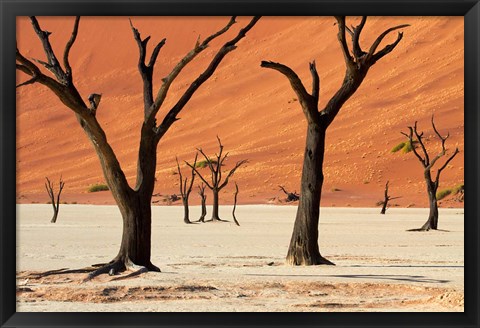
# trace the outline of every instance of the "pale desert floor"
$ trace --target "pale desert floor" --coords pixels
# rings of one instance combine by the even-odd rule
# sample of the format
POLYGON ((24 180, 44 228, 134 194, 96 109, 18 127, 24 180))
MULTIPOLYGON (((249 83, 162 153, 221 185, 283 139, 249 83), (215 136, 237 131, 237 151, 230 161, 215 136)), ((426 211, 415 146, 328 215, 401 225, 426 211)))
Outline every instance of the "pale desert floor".
MULTIPOLYGON (((389 209, 386 215, 379 215, 379 208, 321 208, 320 247, 322 255, 335 262, 337 266, 292 267, 284 264, 296 209, 292 206, 245 205, 237 208, 236 215, 242 226, 238 227, 231 223, 183 224, 183 207, 153 207, 152 262, 161 268, 162 273, 148 273, 123 280, 105 275, 88 282, 80 283, 87 273, 81 271, 66 273, 60 269, 76 270, 111 260, 118 250, 121 236, 121 219, 116 206, 61 205, 57 224, 49 223, 52 212, 51 204, 17 205, 17 311, 278 311, 464 311, 464 209, 440 209, 439 227, 447 231, 423 232, 406 232, 407 229, 420 227, 426 219, 427 209, 389 209), (59 270, 54 275, 37 275, 51 270, 59 270)), ((219 211, 224 219, 231 220, 231 206, 224 206, 219 211)), ((191 210, 192 218, 196 219, 200 209, 195 205, 191 210)))

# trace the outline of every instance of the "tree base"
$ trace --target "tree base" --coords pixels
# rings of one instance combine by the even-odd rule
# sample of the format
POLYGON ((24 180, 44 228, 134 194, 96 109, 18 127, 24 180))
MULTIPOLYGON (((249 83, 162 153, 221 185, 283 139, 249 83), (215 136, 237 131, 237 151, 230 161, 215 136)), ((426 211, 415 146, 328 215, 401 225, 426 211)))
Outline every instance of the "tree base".
POLYGON ((112 276, 117 274, 128 270, 133 272, 124 277, 120 277, 113 280, 126 279, 149 271, 156 272, 162 272, 159 268, 151 263, 147 265, 143 266, 134 264, 129 258, 126 259, 115 259, 92 272, 88 274, 88 276, 82 282, 86 282, 102 274, 108 274, 112 276))
POLYGON ((302 266, 321 265, 335 265, 334 263, 325 258, 320 255, 313 257, 287 255, 286 262, 287 264, 297 266, 302 266))
POLYGON ((432 230, 438 230, 436 229, 431 228, 427 227, 428 228, 421 227, 423 228, 409 229, 405 231, 412 232, 424 232, 432 230))

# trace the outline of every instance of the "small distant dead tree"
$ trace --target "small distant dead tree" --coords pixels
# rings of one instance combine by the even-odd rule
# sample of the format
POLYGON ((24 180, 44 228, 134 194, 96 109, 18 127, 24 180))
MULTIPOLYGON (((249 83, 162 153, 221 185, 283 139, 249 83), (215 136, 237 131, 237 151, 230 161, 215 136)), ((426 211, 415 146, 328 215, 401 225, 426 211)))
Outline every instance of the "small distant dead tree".
POLYGON ((203 183, 199 186, 197 186, 199 190, 198 193, 200 195, 201 199, 201 215, 198 221, 196 222, 205 222, 205 217, 207 213, 206 206, 206 200, 207 196, 205 193, 205 189, 206 187, 204 183, 203 183))
POLYGON ((200 178, 213 193, 213 202, 212 217, 210 221, 222 221, 219 216, 219 203, 218 201, 219 193, 228 183, 230 178, 240 166, 248 162, 247 160, 242 160, 237 162, 233 168, 229 171, 225 179, 222 181, 222 173, 221 168, 224 164, 224 162, 227 158, 228 152, 223 156, 223 146, 219 137, 217 135, 217 139, 219 144, 219 153, 215 155, 216 159, 212 159, 205 154, 201 148, 196 149, 204 156, 206 162, 211 173, 211 183, 207 182, 206 180, 196 167, 187 162, 185 163, 191 167, 200 178))
MULTIPOLYGON (((188 177, 183 178, 179 164, 178 159, 177 157, 176 159, 179 178, 179 183, 180 193, 184 207, 184 223, 188 224, 192 223, 191 222, 189 218, 189 204, 188 202, 189 198, 195 178, 195 172, 192 168, 191 174, 190 183, 188 184, 188 177)), ((195 156, 194 163, 193 165, 195 166, 197 161, 198 153, 195 156)))
POLYGON ((236 189, 234 195, 234 204, 232 212, 233 219, 236 225, 239 226, 241 226, 240 225, 236 218, 235 213, 237 201, 237 196, 239 191, 237 183, 235 181, 235 185, 236 189))
POLYGON ((50 178, 46 177, 45 187, 51 201, 53 208, 54 213, 52 219, 51 218, 51 223, 56 223, 57 218, 59 210, 60 200, 60 196, 65 184, 61 177, 60 176, 59 183, 59 190, 55 200, 55 195, 53 185, 49 179, 50 178))
POLYGON ((439 214, 438 212, 437 195, 436 197, 441 172, 445 169, 450 162, 459 152, 458 147, 454 151, 437 171, 435 179, 432 179, 432 175, 431 171, 435 163, 442 157, 446 155, 445 141, 449 138, 449 132, 445 138, 439 133, 434 123, 434 118, 432 114, 431 122, 434 132, 441 142, 441 152, 432 159, 431 160, 423 140, 423 132, 419 133, 417 129, 417 123, 416 121, 413 127, 409 126, 409 134, 402 132, 412 144, 414 135, 418 141, 423 154, 423 156, 419 154, 419 151, 414 147, 412 148, 413 152, 424 168, 424 178, 426 183, 429 200, 429 204, 430 210, 428 219, 424 225, 419 229, 413 229, 410 231, 420 231, 437 230, 438 224, 438 218, 439 214))
POLYGON ((387 181, 385 187, 384 196, 384 200, 382 203, 381 201, 382 207, 380 214, 385 214, 388 204, 389 201, 394 199, 401 198, 401 196, 396 197, 392 197, 388 195, 389 183, 389 181, 387 181))
POLYGON ((284 186, 282 186, 280 185, 279 187, 281 191, 282 191, 287 195, 286 202, 291 202, 299 200, 300 195, 295 191, 292 193, 285 190, 284 186))

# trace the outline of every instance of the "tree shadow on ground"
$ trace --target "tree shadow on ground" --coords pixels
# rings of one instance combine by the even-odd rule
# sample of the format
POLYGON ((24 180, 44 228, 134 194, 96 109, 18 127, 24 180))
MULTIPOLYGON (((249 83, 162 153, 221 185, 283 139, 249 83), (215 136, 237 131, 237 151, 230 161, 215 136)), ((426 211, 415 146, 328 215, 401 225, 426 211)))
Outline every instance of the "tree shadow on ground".
MULTIPOLYGON (((38 279, 58 275, 71 274, 90 273, 96 270, 105 264, 94 264, 93 266, 78 269, 74 269, 64 268, 46 271, 44 272, 30 272, 26 274, 20 275, 17 276, 17 279, 38 279)), ((125 275, 121 275, 115 274, 116 277, 112 279, 112 281, 117 280, 121 280, 137 276, 147 271, 138 271, 132 272, 124 271, 125 275)), ((173 272, 161 272, 167 274, 177 274, 179 273, 173 272)))
POLYGON ((451 281, 449 280, 428 278, 424 276, 410 275, 377 275, 369 274, 361 275, 363 274, 340 275, 316 275, 312 274, 294 275, 270 274, 245 274, 251 276, 259 276, 282 277, 335 277, 340 278, 363 279, 385 280, 406 281, 412 282, 431 283, 447 283, 451 281))
POLYGON ((25 275, 21 276, 17 276, 17 278, 22 279, 28 278, 33 279, 43 278, 46 277, 54 275, 68 274, 85 273, 89 273, 96 270, 96 266, 97 265, 89 267, 80 269, 74 269, 64 268, 46 271, 44 272, 40 272, 32 273, 25 275))
POLYGON ((451 232, 451 231, 443 229, 430 229, 428 230, 420 228, 415 228, 413 229, 409 229, 405 231, 410 232, 432 232, 436 231, 441 232, 451 232))
POLYGON ((400 268, 464 268, 464 266, 462 265, 347 265, 342 267, 366 267, 364 268, 370 267, 381 268, 385 267, 400 268))

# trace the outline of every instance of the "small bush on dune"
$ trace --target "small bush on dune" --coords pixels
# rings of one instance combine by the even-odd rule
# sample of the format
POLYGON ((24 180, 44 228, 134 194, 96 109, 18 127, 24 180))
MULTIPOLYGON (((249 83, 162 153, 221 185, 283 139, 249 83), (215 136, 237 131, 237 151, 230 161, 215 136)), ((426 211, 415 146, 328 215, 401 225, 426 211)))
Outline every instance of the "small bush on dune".
POLYGON ((109 190, 109 187, 105 184, 93 184, 95 185, 91 185, 88 189, 88 192, 94 192, 105 191, 109 190))
POLYGON ((436 193, 437 200, 440 200, 446 197, 452 193, 452 189, 444 189, 436 193))
POLYGON ((402 142, 398 144, 391 149, 392 154, 393 153, 397 152, 403 148, 404 148, 405 144, 405 142, 402 142))
POLYGON ((453 188, 452 193, 454 194, 458 194, 460 192, 464 191, 464 184, 461 184, 457 185, 457 186, 453 188))
MULTIPOLYGON (((202 160, 204 161, 200 161, 195 164, 195 167, 198 168, 204 168, 208 166, 208 161, 206 160, 202 160)), ((217 164, 217 161, 212 159, 210 159, 210 162, 213 164, 217 164)))
POLYGON ((407 153, 411 152, 418 142, 419 141, 413 141, 413 145, 410 141, 405 141, 407 142, 402 142, 393 147, 391 150, 392 153, 395 153, 401 150, 402 150, 403 153, 407 153))
POLYGON ((456 195, 464 190, 464 184, 460 184, 456 186, 456 187, 444 189, 437 192, 436 197, 437 195, 437 200, 440 200, 448 196, 449 195, 456 195))
POLYGON ((402 150, 404 152, 402 153, 407 153, 411 152, 418 142, 414 140, 412 144, 410 141, 407 141, 404 146, 402 150))

